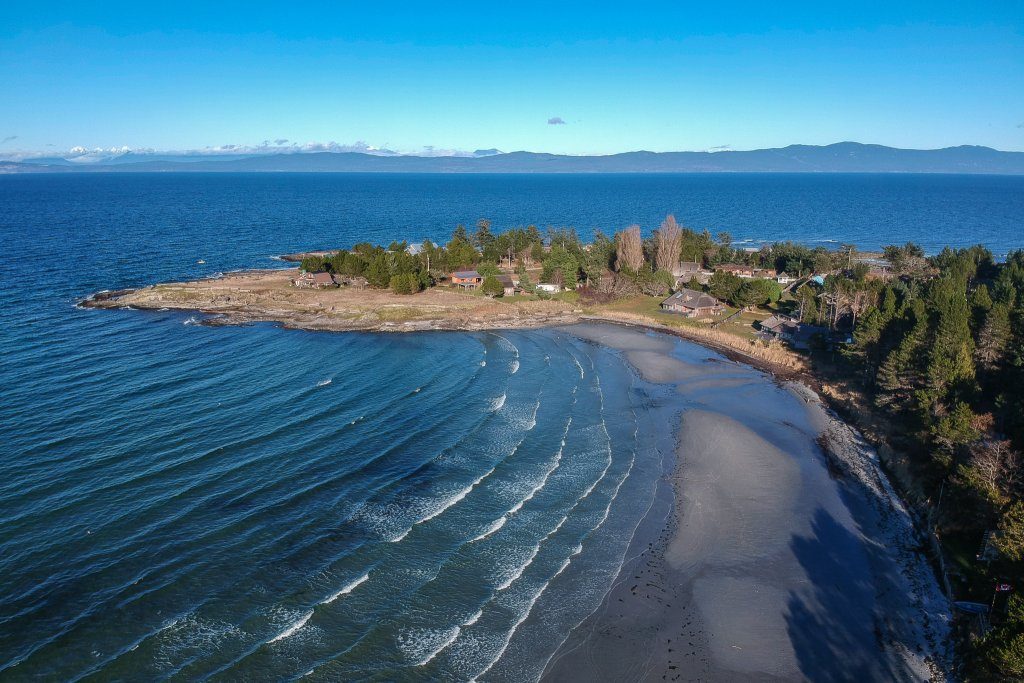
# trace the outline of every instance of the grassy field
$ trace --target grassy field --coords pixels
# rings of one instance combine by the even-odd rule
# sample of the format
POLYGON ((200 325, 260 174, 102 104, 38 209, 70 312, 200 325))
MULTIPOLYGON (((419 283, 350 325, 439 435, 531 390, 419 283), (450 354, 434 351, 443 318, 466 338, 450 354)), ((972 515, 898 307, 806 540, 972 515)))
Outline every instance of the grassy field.
MULTIPOLYGON (((736 308, 729 308, 720 316, 704 319, 686 318, 678 314, 663 312, 660 307, 661 297, 637 296, 594 307, 594 312, 611 311, 646 316, 659 323, 670 327, 701 328, 710 329, 713 324, 721 322, 736 312, 736 308)), ((716 329, 747 340, 754 340, 756 333, 755 323, 769 316, 771 312, 756 310, 743 312, 739 317, 721 325, 716 329)))

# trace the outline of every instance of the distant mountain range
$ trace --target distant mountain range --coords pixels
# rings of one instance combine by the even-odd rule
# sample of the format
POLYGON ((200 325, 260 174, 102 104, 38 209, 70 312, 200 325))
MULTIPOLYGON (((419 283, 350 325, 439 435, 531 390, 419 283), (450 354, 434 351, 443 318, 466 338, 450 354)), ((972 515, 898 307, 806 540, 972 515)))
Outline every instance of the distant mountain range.
POLYGON ((1007 152, 979 146, 962 146, 931 150, 914 150, 842 141, 828 146, 793 145, 782 148, 744 151, 694 152, 632 152, 601 156, 573 156, 526 152, 501 153, 497 150, 478 150, 471 156, 389 156, 352 152, 314 152, 218 156, 127 153, 87 164, 57 157, 0 162, 0 173, 42 172, 382 172, 437 173, 688 173, 705 172, 832 173, 903 173, 1024 174, 1024 152, 1007 152))

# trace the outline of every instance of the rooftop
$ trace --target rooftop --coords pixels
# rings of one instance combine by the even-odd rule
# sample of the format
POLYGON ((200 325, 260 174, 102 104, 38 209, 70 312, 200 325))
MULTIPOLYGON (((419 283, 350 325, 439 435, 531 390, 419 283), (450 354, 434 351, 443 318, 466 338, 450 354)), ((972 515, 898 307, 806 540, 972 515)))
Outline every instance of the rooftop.
POLYGON ((664 300, 662 304, 669 304, 682 305, 693 309, 719 306, 720 302, 715 298, 705 293, 685 288, 676 292, 664 300))

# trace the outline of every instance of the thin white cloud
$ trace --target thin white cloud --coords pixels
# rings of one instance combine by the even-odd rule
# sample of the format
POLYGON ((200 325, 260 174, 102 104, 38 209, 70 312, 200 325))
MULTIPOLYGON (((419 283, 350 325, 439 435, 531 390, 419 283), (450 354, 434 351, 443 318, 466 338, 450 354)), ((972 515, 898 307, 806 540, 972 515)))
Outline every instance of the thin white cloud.
POLYGON ((563 118, 559 116, 555 116, 548 119, 547 123, 550 125, 567 125, 567 122, 563 118))
MULTIPOLYGON (((310 141, 301 143, 282 138, 264 140, 254 145, 232 143, 189 149, 172 149, 136 148, 125 146, 104 148, 100 147, 75 146, 63 152, 15 150, 0 155, 0 160, 11 161, 30 160, 34 158, 59 156, 70 161, 83 164, 109 161, 125 154, 140 155, 158 155, 162 157, 230 156, 272 154, 294 154, 324 152, 342 153, 347 152, 379 156, 464 157, 473 156, 473 152, 456 149, 427 146, 417 149, 397 151, 384 146, 380 147, 361 141, 350 143, 341 143, 334 141, 310 141)), ((9 140, 0 141, 0 145, 15 138, 11 136, 9 140)))

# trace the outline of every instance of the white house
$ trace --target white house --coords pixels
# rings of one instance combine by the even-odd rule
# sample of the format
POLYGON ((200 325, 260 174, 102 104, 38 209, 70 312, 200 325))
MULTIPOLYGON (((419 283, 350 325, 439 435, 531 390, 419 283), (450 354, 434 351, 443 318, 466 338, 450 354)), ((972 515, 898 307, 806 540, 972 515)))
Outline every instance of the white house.
POLYGON ((794 276, 791 276, 784 272, 777 274, 775 280, 781 285, 787 285, 795 282, 798 278, 794 276))
POLYGON ((549 283, 541 283, 536 286, 536 290, 541 292, 550 293, 556 293, 561 291, 562 289, 561 285, 549 283))

